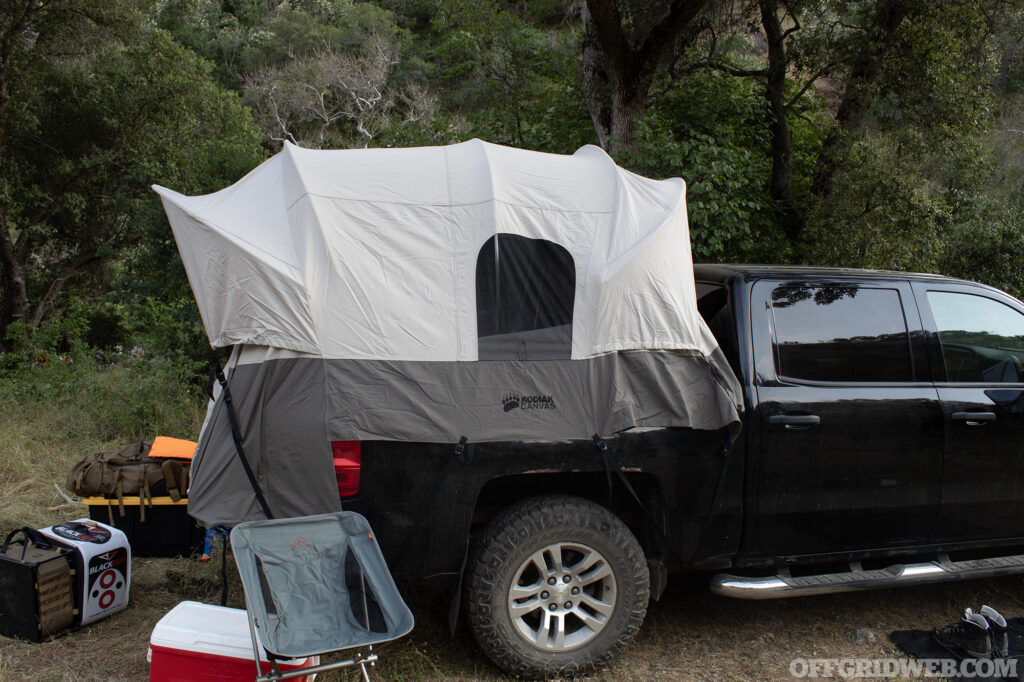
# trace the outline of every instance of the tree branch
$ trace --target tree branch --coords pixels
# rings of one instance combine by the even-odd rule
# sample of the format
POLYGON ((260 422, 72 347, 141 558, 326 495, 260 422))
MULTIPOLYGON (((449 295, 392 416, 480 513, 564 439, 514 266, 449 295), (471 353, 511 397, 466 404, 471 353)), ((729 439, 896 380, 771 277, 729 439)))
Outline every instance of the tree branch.
POLYGON ((818 79, 825 75, 825 70, 820 70, 808 79, 801 88, 785 105, 785 109, 791 109, 799 100, 813 85, 818 79))
POLYGON ((782 33, 782 40, 787 39, 792 34, 802 29, 798 16, 792 9, 788 1, 786 0, 781 0, 782 5, 786 11, 783 17, 789 16, 795 25, 782 33))
POLYGON ((740 69, 724 63, 718 62, 709 62, 698 62, 698 66, 709 68, 735 76, 746 77, 762 77, 767 75, 768 69, 747 70, 749 69, 740 69))
POLYGON ((29 323, 32 327, 38 327, 46 313, 60 294, 66 281, 82 271, 85 267, 101 260, 94 248, 89 251, 74 258, 51 282, 45 294, 37 303, 30 318, 29 323))
POLYGON ((649 33, 637 51, 637 60, 642 68, 656 69, 666 50, 680 33, 697 15, 707 5, 709 0, 673 0, 668 13, 649 33))

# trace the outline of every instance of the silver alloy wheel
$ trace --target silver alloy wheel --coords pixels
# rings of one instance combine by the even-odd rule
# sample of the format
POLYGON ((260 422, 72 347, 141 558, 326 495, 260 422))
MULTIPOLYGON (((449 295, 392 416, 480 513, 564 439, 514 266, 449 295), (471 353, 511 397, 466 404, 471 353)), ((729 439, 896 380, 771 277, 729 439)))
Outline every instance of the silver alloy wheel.
POLYGON ((548 545, 530 555, 518 568, 509 589, 508 600, 509 613, 517 631, 530 644, 546 651, 566 651, 580 647, 589 642, 603 630, 614 610, 617 592, 614 574, 608 560, 597 550, 580 543, 562 542, 548 545))

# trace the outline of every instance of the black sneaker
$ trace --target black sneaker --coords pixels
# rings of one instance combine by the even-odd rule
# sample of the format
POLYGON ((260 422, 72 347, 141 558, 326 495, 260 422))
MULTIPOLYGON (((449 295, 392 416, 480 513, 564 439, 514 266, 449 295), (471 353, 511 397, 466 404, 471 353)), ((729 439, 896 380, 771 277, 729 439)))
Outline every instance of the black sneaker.
POLYGON ((956 655, 983 658, 991 657, 992 647, 989 634, 989 623, 985 618, 978 614, 973 613, 971 609, 967 608, 964 613, 963 618, 958 622, 933 631, 933 635, 936 641, 956 655))
POLYGON ((993 656, 1000 658, 1005 658, 1008 654, 1008 644, 1007 623, 1004 617, 993 608, 986 605, 981 608, 979 613, 988 623, 993 656))

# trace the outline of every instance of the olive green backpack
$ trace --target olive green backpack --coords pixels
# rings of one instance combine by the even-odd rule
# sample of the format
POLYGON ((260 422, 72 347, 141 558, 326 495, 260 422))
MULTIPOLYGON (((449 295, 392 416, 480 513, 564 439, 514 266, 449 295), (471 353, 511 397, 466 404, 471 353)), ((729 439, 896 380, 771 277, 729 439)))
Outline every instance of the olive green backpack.
POLYGON ((119 450, 99 452, 88 455, 73 466, 67 477, 67 487, 74 493, 84 497, 101 496, 110 499, 117 498, 122 517, 125 496, 139 496, 140 518, 144 521, 144 507, 147 503, 152 506, 153 490, 160 482, 164 482, 168 495, 176 502, 187 493, 189 464, 170 460, 157 460, 147 457, 152 443, 140 440, 126 445, 119 450))

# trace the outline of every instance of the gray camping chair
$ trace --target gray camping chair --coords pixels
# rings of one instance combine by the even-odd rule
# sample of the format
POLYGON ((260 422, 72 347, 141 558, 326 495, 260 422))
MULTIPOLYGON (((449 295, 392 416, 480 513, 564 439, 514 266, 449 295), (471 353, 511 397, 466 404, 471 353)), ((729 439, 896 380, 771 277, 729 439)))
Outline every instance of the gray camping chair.
POLYGON ((257 671, 257 682, 282 680, 357 665, 361 667, 363 678, 369 680, 366 668, 377 660, 371 645, 401 637, 411 631, 414 618, 399 594, 367 521, 355 512, 339 512, 305 517, 240 523, 231 532, 231 544, 244 589, 257 671), (275 659, 300 658, 367 646, 369 653, 359 653, 347 660, 281 672, 275 659), (264 675, 258 662, 261 643, 272 663, 271 672, 264 675))

